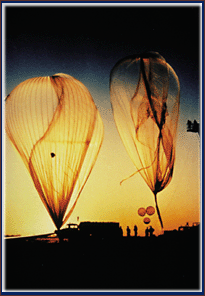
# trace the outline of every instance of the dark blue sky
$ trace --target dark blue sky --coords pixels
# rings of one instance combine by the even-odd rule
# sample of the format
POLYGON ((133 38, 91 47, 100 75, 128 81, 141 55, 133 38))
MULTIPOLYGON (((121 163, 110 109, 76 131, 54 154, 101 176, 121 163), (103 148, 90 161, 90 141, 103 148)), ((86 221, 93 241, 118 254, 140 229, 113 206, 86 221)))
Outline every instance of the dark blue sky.
POLYGON ((92 95, 92 85, 109 94, 109 79, 110 71, 118 60, 129 55, 146 51, 158 51, 174 69, 179 77, 182 97, 186 100, 185 104, 188 109, 190 105, 199 108, 199 8, 183 6, 169 7, 152 7, 148 5, 144 7, 120 7, 116 5, 109 7, 41 7, 34 8, 31 3, 29 7, 7 7, 6 12, 6 95, 21 81, 31 77, 52 75, 61 72, 69 74, 82 81, 89 89, 92 95))

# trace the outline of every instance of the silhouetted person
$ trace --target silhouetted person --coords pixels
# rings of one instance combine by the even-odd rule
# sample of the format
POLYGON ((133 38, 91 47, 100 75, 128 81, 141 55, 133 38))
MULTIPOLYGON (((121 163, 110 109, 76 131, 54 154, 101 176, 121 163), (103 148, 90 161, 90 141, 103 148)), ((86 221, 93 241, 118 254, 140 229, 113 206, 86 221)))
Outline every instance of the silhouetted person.
POLYGON ((189 119, 187 122, 187 131, 192 131, 192 123, 189 119))
POLYGON ((145 231, 145 236, 148 237, 149 235, 149 231, 148 226, 145 231))
POLYGON ((153 232, 156 230, 151 226, 150 225, 149 232, 151 238, 153 236, 153 232))
POLYGON ((134 231, 135 237, 137 237, 138 231, 138 229, 136 225, 134 227, 134 231))
POLYGON ((128 225, 126 231, 127 229, 127 237, 130 237, 130 229, 128 225))
POLYGON ((199 133, 199 125, 196 120, 194 120, 193 125, 193 131, 199 133))

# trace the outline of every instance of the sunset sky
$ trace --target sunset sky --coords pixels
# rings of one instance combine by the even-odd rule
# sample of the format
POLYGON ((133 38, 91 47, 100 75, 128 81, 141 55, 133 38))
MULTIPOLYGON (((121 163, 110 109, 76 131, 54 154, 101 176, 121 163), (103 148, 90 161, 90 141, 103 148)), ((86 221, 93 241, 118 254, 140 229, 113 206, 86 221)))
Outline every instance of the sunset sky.
MULTIPOLYGON (((199 4, 187 6, 182 5, 174 7, 169 4, 163 7, 146 5, 142 7, 137 4, 124 4, 126 7, 113 4, 109 6, 97 5, 82 6, 72 5, 52 7, 44 5, 37 8, 31 3, 26 7, 12 4, 6 8, 5 21, 5 75, 4 96, 8 95, 19 83, 29 78, 40 76, 50 76, 57 73, 66 73, 78 79, 88 88, 101 115, 104 125, 104 141, 98 159, 73 212, 68 222, 77 223, 77 216, 80 221, 112 221, 119 222, 125 234, 127 225, 131 228, 131 235, 135 224, 139 227, 139 234, 143 236, 146 227, 143 223, 143 218, 137 215, 137 210, 141 207, 154 206, 154 195, 138 173, 120 185, 120 181, 135 172, 136 170, 126 151, 120 138, 114 122, 109 95, 109 82, 110 72, 118 60, 129 55, 149 51, 159 52, 173 68, 178 75, 181 87, 180 106, 180 114, 176 150, 176 159, 173 178, 168 187, 158 194, 158 203, 163 221, 165 230, 176 229, 187 222, 191 223, 200 221, 200 139, 198 134, 186 132, 187 119, 200 121, 200 86, 199 80, 200 42, 200 15, 199 4)), ((41 201, 30 177, 20 157, 5 136, 5 174, 4 201, 5 235, 28 235, 48 233, 55 230, 54 224, 41 201)), ((155 234, 160 234, 160 226, 156 213, 151 218, 151 224, 155 229, 155 234)))

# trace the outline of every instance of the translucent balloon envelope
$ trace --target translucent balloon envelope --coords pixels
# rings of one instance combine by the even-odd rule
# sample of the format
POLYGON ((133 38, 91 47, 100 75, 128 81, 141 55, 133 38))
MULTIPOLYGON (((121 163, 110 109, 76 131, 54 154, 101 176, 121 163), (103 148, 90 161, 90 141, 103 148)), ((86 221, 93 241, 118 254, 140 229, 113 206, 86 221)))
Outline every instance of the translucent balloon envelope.
POLYGON ((155 213, 155 208, 151 206, 150 206, 146 208, 146 213, 151 216, 152 215, 155 213))
POLYGON ((153 193, 155 198, 156 206, 157 211, 162 228, 164 228, 157 203, 157 193, 164 189, 172 179, 175 157, 176 134, 179 111, 179 103, 180 89, 178 77, 172 68, 160 54, 151 52, 145 54, 128 57, 123 59, 117 63, 111 71, 110 82, 110 93, 115 122, 122 140, 126 149, 137 169, 153 193))
POLYGON ((88 90, 81 82, 70 76, 65 74, 58 74, 48 77, 39 77, 26 80, 20 84, 7 96, 5 109, 6 115, 6 131, 10 139, 20 154, 32 178, 36 188, 57 229, 59 229, 66 221, 72 212, 79 196, 90 174, 95 162, 101 146, 103 138, 103 124, 100 115, 88 90))
POLYGON ((145 216, 146 212, 146 209, 144 208, 139 208, 138 211, 139 216, 143 216, 141 217, 145 216))
POLYGON ((149 224, 151 222, 150 218, 147 217, 143 219, 143 221, 145 224, 149 224))

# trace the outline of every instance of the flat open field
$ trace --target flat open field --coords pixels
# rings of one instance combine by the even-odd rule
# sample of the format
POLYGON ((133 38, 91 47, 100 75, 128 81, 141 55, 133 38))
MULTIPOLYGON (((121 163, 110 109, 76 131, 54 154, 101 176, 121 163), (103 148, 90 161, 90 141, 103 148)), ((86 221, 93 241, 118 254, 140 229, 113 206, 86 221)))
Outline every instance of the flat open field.
POLYGON ((147 289, 175 289, 179 290, 184 289, 199 289, 200 270, 199 247, 199 239, 198 235, 181 235, 164 237, 166 236, 148 238, 142 237, 123 237, 116 240, 80 240, 59 242, 57 238, 28 240, 20 239, 12 239, 6 241, 6 289, 21 289, 25 290, 32 289, 48 290, 91 289, 98 289, 102 290, 107 289, 147 289))

